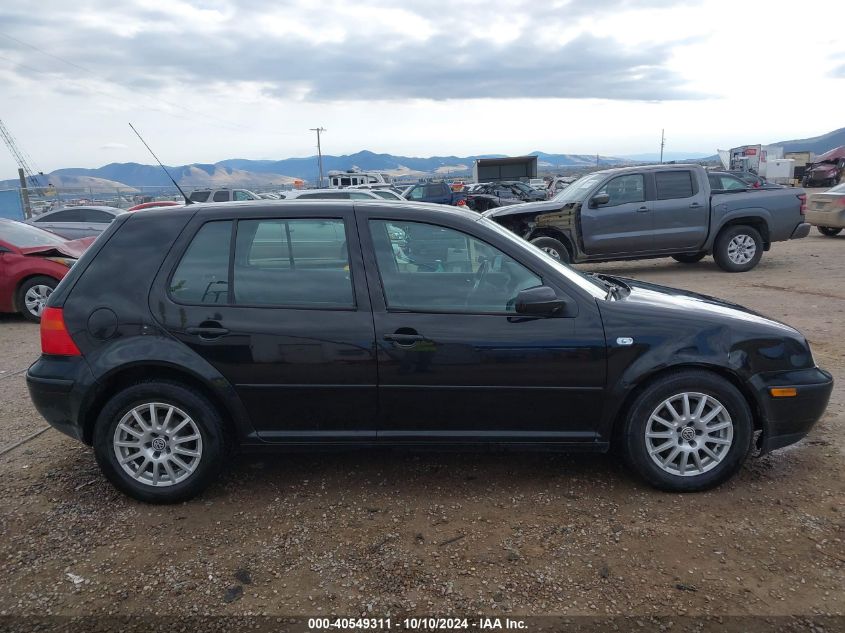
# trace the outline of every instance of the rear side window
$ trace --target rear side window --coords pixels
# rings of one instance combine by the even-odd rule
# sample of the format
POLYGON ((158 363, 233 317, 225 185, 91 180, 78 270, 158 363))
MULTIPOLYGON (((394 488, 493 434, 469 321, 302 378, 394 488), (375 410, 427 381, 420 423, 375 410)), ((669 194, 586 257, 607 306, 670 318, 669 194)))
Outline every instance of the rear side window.
POLYGON ((213 202, 225 202, 230 200, 230 191, 216 191, 213 195, 213 202))
POLYGON ((81 209, 66 209, 48 215, 35 221, 48 222, 81 222, 82 220, 81 209))
POLYGON ((208 200, 210 193, 209 191, 195 191, 190 194, 190 200, 196 202, 205 202, 208 200))
POLYGON ((354 308, 353 290, 350 273, 344 221, 337 219, 274 219, 270 220, 244 220, 238 222, 234 272, 235 304, 278 306, 299 306, 321 308, 354 308))
POLYGON ((174 299, 182 303, 203 304, 228 303, 228 280, 229 258, 232 229, 232 221, 215 221, 204 224, 196 234, 171 279, 169 290, 174 299))
POLYGON ((114 217, 113 215, 107 212, 95 209, 80 209, 82 221, 84 222, 101 223, 109 223, 113 221, 114 217))
POLYGON ((682 171, 663 171, 655 173, 655 180, 657 196, 658 200, 687 198, 693 196, 694 192, 692 180, 692 173, 686 169, 682 171))

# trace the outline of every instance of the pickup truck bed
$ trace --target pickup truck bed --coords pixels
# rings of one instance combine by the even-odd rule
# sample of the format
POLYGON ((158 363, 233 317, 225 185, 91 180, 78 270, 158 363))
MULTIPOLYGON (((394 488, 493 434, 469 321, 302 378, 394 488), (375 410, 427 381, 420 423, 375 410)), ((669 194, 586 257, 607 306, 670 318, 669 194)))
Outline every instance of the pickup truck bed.
POLYGON ((484 214, 538 246, 553 257, 572 262, 623 260, 670 256, 683 263, 694 263, 711 253, 724 271, 741 272, 754 267, 773 242, 805 237, 810 229, 803 216, 805 197, 804 190, 791 188, 712 193, 705 170, 698 166, 663 165, 607 170, 590 174, 578 180, 550 201, 525 204, 488 211, 484 214))

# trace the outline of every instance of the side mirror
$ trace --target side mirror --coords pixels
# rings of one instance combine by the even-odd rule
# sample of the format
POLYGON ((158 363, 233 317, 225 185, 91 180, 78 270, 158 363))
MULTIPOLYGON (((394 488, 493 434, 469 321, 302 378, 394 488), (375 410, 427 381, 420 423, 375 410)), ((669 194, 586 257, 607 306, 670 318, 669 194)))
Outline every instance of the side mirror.
POLYGON ((593 208, 606 204, 610 201, 610 196, 606 193, 602 193, 596 195, 591 198, 590 203, 593 208))
POLYGON ((515 307, 517 314, 536 317, 550 317, 564 314, 568 305, 567 301, 558 297, 555 291, 551 288, 547 286, 540 286, 523 290, 518 293, 515 302, 515 307))

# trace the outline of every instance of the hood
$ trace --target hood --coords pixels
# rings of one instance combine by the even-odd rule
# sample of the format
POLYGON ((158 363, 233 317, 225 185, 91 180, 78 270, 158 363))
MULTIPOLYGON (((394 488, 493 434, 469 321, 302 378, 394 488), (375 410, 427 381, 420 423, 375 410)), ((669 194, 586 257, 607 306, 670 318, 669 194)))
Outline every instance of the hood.
POLYGON ((829 173, 834 172, 838 169, 836 163, 820 163, 812 166, 809 171, 813 173, 829 173))
POLYGON ((783 334, 802 336, 796 329, 737 304, 701 294, 627 278, 614 277, 630 287, 630 293, 622 298, 622 301, 644 304, 667 309, 709 315, 716 318, 733 321, 741 321, 747 324, 754 324, 778 330, 783 334))
POLYGON ((845 146, 839 146, 820 155, 816 157, 814 162, 833 161, 845 158, 845 146))
POLYGON ((524 203, 519 205, 493 209, 486 212, 483 215, 494 220, 504 216, 530 214, 547 213, 571 208, 579 203, 563 203, 551 200, 524 203))
POLYGON ((54 256, 61 256, 79 259, 85 251, 94 241, 97 238, 93 236, 75 240, 71 240, 57 245, 37 246, 22 248, 19 251, 24 255, 33 255, 45 257, 54 256))

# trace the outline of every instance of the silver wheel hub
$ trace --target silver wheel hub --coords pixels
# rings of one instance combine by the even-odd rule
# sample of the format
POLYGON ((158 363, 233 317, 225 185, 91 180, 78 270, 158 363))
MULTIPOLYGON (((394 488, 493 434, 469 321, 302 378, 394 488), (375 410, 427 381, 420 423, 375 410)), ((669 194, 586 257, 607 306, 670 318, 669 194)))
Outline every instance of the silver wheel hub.
POLYGON ((669 397, 656 407, 649 418, 645 433, 646 448, 653 462, 663 471, 678 476, 694 476, 703 474, 716 467, 728 453, 733 441, 733 423, 729 413, 722 403, 711 395, 695 392, 684 392, 669 397))
POLYGON ((556 249, 549 247, 542 247, 542 249, 541 250, 552 257, 557 260, 560 260, 560 255, 556 249))
POLYGON ((202 437, 198 426, 187 413, 170 404, 157 402, 139 404, 127 412, 117 424, 113 437, 114 453, 122 469, 136 481, 154 487, 170 486, 182 482, 194 473, 202 458, 203 446, 202 437))
POLYGON ((28 289, 24 296, 24 303, 27 310, 35 316, 40 317, 53 290, 49 285, 37 284, 28 289))
POLYGON ((729 259, 736 264, 745 264, 751 261, 755 256, 757 248, 755 241, 750 235, 745 234, 741 234, 736 236, 729 242, 727 252, 729 259))

